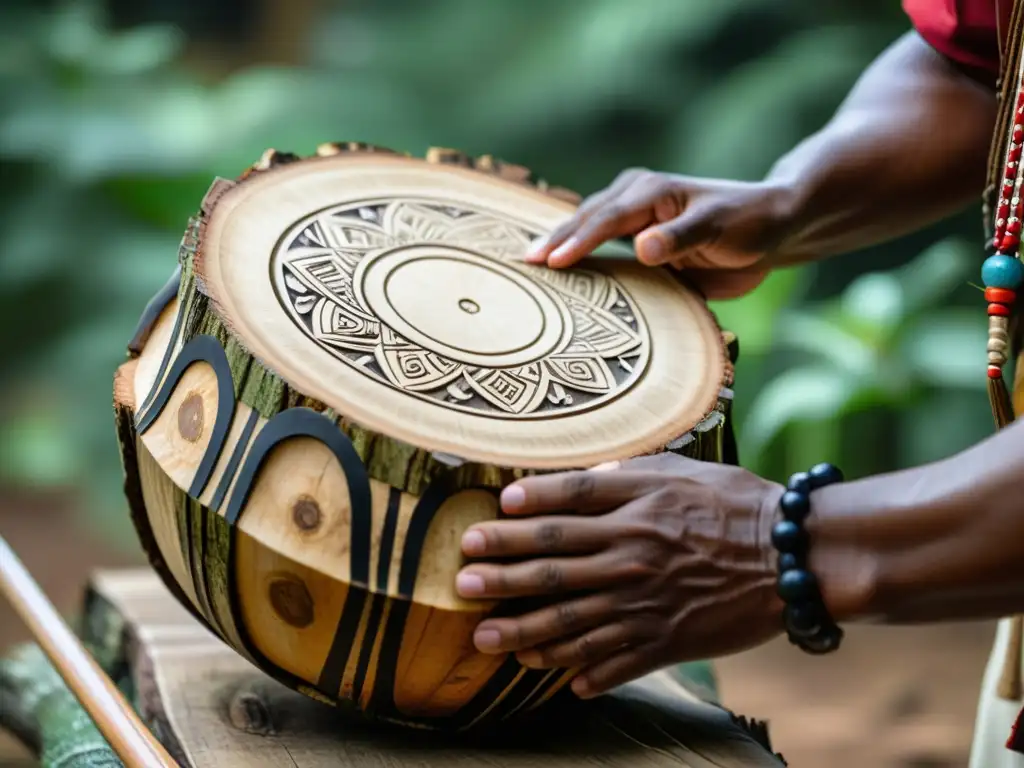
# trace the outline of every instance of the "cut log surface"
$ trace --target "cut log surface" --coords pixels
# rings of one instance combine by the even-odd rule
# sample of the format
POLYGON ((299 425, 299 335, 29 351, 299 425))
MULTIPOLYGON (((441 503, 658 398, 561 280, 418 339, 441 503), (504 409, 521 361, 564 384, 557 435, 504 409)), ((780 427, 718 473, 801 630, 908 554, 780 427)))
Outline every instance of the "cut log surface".
POLYGON ((99 636, 85 639, 96 646, 109 645, 109 637, 120 637, 119 645, 109 651, 131 670, 141 715, 182 765, 194 768, 407 768, 430 766, 489 766, 493 768, 584 768, 588 766, 727 768, 777 768, 785 764, 760 742, 764 733, 716 706, 701 701, 665 673, 657 673, 590 703, 567 698, 542 716, 505 729, 474 732, 472 736, 457 737, 365 722, 341 715, 338 710, 298 694, 269 679, 220 642, 185 611, 150 570, 99 572, 90 585, 87 628, 99 636))
POLYGON ((515 607, 463 599, 453 591, 466 527, 499 516, 497 497, 503 485, 524 474, 589 466, 664 450, 710 461, 728 461, 732 367, 727 350, 736 349, 699 297, 668 272, 620 260, 560 271, 526 265, 521 259, 530 242, 572 213, 569 193, 531 180, 525 169, 440 149, 419 160, 359 144, 324 146, 315 159, 270 152, 239 180, 214 182, 183 238, 176 275, 146 308, 115 382, 115 415, 133 520, 153 567, 185 609, 243 657, 295 691, 410 726, 462 730, 523 715, 549 704, 573 677, 573 670, 527 671, 513 657, 480 654, 472 644, 473 629, 485 615, 515 607))

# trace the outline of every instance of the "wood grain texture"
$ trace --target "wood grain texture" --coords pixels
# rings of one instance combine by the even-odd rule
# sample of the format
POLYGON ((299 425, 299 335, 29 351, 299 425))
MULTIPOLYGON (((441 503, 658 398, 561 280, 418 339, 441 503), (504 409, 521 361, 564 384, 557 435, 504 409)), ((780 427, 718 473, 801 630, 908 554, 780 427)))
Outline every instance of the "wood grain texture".
POLYGON ((133 522, 155 570, 195 619, 265 673, 307 696, 417 727, 464 730, 546 709, 573 673, 526 670, 511 657, 479 654, 470 640, 480 618, 509 606, 461 599, 454 591, 455 574, 464 564, 458 540, 470 524, 498 517, 497 495, 506 484, 526 474, 579 467, 665 449, 708 461, 735 460, 729 419, 735 339, 721 333, 700 298, 661 271, 624 263, 562 272, 525 266, 519 259, 531 233, 551 225, 573 207, 513 166, 436 149, 425 162, 369 146, 331 144, 312 160, 270 150, 238 182, 215 181, 181 241, 177 293, 165 289, 147 306, 115 384, 115 413, 133 522))
POLYGON ((590 766, 725 768, 777 768, 783 764, 728 712, 699 700, 665 673, 658 673, 594 702, 584 703, 566 697, 557 709, 513 729, 490 730, 459 738, 374 724, 340 715, 338 711, 287 689, 264 676, 216 640, 175 601, 152 572, 132 570, 98 573, 90 586, 89 628, 117 627, 123 642, 117 653, 132 672, 143 717, 184 767, 385 768, 444 765, 510 768, 582 768, 590 766))

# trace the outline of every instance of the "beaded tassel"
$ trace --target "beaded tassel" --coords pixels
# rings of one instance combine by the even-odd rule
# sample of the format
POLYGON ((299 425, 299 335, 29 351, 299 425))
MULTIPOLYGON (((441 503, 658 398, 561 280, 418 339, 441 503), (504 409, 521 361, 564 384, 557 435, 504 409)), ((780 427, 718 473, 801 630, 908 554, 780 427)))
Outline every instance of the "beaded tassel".
MULTIPOLYGON (((988 393, 997 429, 1005 427, 1014 420, 1012 400, 1004 378, 1004 368, 1010 356, 1009 321, 1017 293, 1024 279, 1024 266, 1020 259, 1020 250, 1024 204, 1021 197, 1021 167, 1024 136, 1024 73, 1019 71, 1013 95, 1015 102, 1006 149, 1003 176, 998 186, 999 194, 994 217, 994 236, 991 245, 997 252, 988 257, 982 267, 981 274, 988 306, 989 325, 987 349, 988 359, 988 393)), ((1024 619, 1019 616, 1013 618, 1010 640, 997 688, 998 695, 1003 699, 1018 701, 1024 692, 1021 663, 1024 646, 1024 619)))

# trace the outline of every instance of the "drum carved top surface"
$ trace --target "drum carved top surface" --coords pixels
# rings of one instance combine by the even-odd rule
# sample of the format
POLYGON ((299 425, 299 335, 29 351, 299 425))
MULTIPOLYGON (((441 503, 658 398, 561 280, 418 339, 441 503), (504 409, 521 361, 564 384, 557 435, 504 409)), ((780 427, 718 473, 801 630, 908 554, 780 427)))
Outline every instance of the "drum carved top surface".
POLYGON ((402 157, 352 154, 296 162, 250 176, 215 199, 199 238, 197 275, 216 312, 249 355, 297 391, 362 428, 417 448, 499 466, 542 469, 586 466, 661 449, 697 424, 715 405, 726 367, 722 336, 701 298, 666 272, 621 259, 563 271, 528 265, 521 260, 533 238, 553 230, 574 208, 537 190, 474 170, 402 157))
POLYGON ((544 418, 592 408, 629 390, 646 371, 652 342, 640 311, 621 283, 603 273, 588 270, 556 271, 526 265, 520 260, 532 239, 541 233, 512 217, 454 202, 398 196, 333 205, 297 221, 277 244, 271 260, 271 275, 278 302, 311 342, 363 374, 411 395, 448 408, 503 418, 544 418))

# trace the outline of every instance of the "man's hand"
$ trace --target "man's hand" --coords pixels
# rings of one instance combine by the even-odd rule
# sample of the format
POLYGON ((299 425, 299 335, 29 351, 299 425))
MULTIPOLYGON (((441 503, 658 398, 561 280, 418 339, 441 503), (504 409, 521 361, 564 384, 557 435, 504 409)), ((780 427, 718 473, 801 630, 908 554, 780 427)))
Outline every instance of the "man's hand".
POLYGON ((608 471, 582 471, 527 478, 506 488, 502 495, 503 511, 518 518, 474 525, 462 537, 465 555, 479 560, 512 558, 511 564, 473 563, 458 573, 457 588, 462 597, 488 599, 547 596, 555 598, 544 607, 520 617, 485 619, 474 634, 477 647, 487 653, 516 652, 522 664, 536 668, 580 668, 572 690, 587 698, 673 663, 732 653, 760 644, 781 632, 781 603, 775 595, 774 560, 770 543, 770 529, 783 488, 741 469, 667 454, 628 461, 608 471))
POLYGON ((711 298, 724 298, 744 294, 758 285, 769 272, 763 258, 784 239, 794 207, 793 195, 784 186, 761 183, 717 181, 633 169, 623 172, 609 187, 585 200, 573 217, 536 245, 526 261, 561 269, 577 263, 604 242, 619 237, 634 236, 638 261, 651 266, 667 265, 692 271, 690 275, 711 298))

